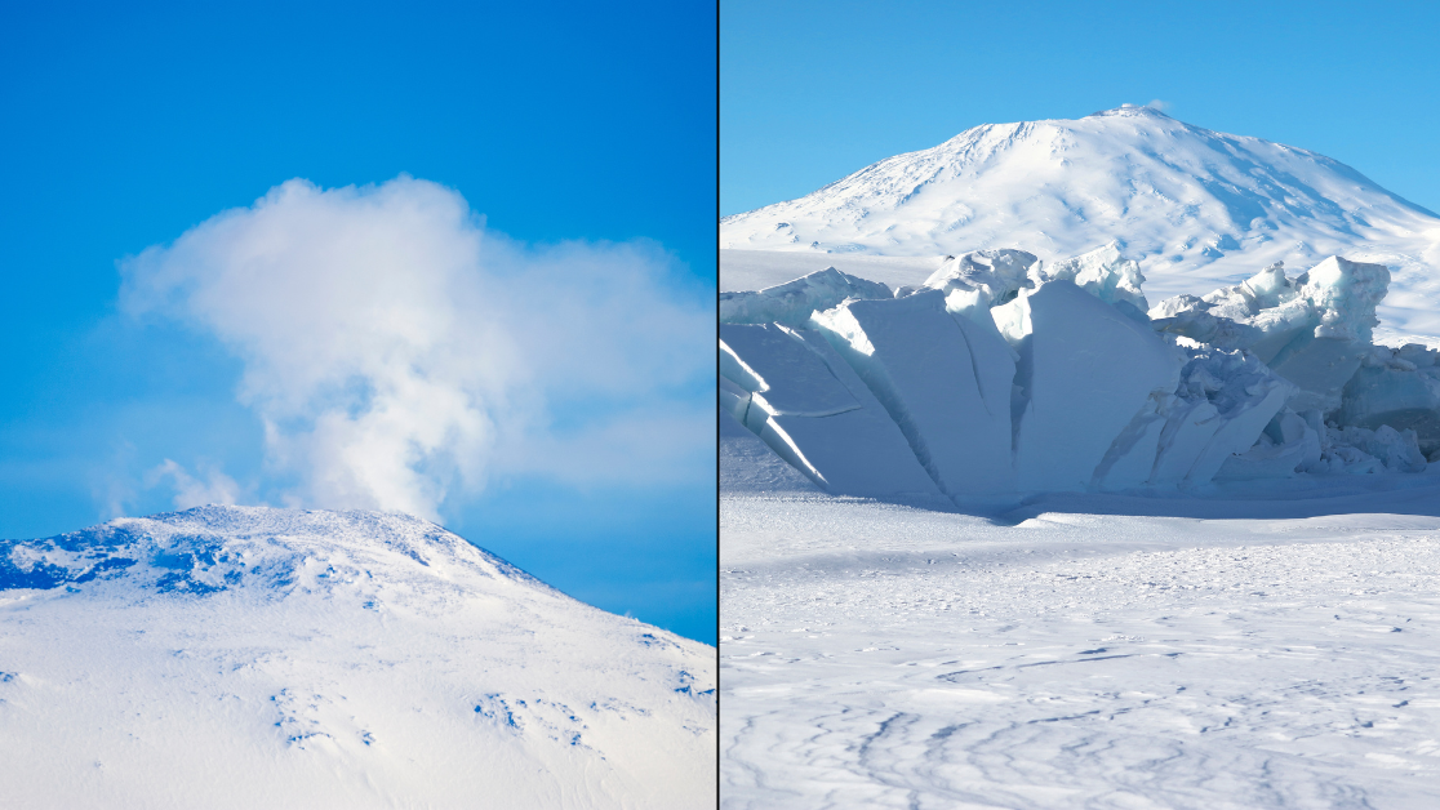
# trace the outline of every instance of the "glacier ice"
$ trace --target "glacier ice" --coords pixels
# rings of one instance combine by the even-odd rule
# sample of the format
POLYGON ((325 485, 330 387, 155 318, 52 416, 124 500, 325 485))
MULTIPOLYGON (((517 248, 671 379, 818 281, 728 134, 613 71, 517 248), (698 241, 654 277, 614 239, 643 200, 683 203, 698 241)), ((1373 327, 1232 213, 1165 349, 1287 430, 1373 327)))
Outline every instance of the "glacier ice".
POLYGON ((1287 278, 1280 263, 1272 265, 1241 284, 1215 291, 1199 299, 1190 295, 1166 300, 1148 313, 1163 330, 1223 348, 1245 349, 1298 387, 1292 408, 1331 411, 1340 406, 1342 391, 1370 349, 1373 328, 1378 324, 1374 310, 1387 291, 1390 275, 1383 265, 1355 262, 1332 256, 1294 279, 1287 278))
POLYGON ((1294 387, 1244 352, 1203 347, 1185 349, 1189 356, 1180 371, 1179 385, 1172 391, 1152 393, 1152 401, 1119 436, 1097 470, 1095 485, 1102 489, 1119 489, 1144 485, 1198 486, 1210 482, 1234 454, 1246 452, 1280 409, 1294 387))
POLYGON ((720 326, 721 374, 728 382, 722 386, 722 406, 773 450, 822 489, 833 494, 900 497, 939 498, 938 491, 906 444, 905 437, 861 380, 818 333, 778 325, 725 325, 720 326))
POLYGON ((1218 472, 1217 477, 1223 480, 1252 480, 1289 477, 1301 471, 1310 472, 1323 471, 1317 465, 1323 455, 1322 442, 1326 429, 1318 421, 1317 411, 1306 412, 1316 424, 1288 409, 1281 409, 1272 419, 1253 446, 1226 459, 1218 472))
POLYGON ((1188 125, 1154 110, 1120 108, 1074 120, 1044 120, 978 126, 934 147, 887 158, 802 197, 720 220, 722 289, 755 289, 788 278, 769 257, 823 262, 896 287, 925 278, 897 262, 953 255, 979 247, 1016 247, 1032 252, 1048 264, 1112 240, 1144 266, 1149 302, 1231 284, 1280 259, 1295 272, 1334 254, 1390 266, 1395 273, 1394 291, 1379 310, 1384 328, 1394 335, 1440 335, 1440 313, 1430 306, 1440 285, 1432 269, 1440 265, 1439 218, 1377 185, 1352 168, 1307 150, 1188 125), (862 253, 840 252, 841 246, 864 246, 862 253))
POLYGON ((1412 428, 1399 431, 1388 425, 1382 425, 1374 430, 1353 426, 1327 426, 1327 442, 1320 461, 1312 465, 1312 471, 1341 473, 1420 472, 1426 468, 1426 460, 1419 448, 1415 432, 1412 428))
MULTIPOLYGON (((774 492, 817 493, 821 491, 814 482, 780 457, 758 436, 743 426, 733 412, 722 407, 719 414, 718 447, 720 458, 720 488, 727 492, 774 492)), ((722 379, 722 386, 729 381, 722 379)))
POLYGON ((1440 447, 1440 353, 1412 343, 1397 349, 1372 344, 1376 308, 1388 291, 1388 268, 1333 256, 1292 278, 1277 261, 1241 283, 1202 296, 1182 295, 1149 306, 1139 267, 1116 241, 1069 259, 1047 263, 1020 249, 987 249, 947 259, 921 286, 879 289, 835 270, 779 286, 765 310, 758 292, 722 311, 722 321, 779 313, 789 324, 722 326, 720 405, 826 491, 883 497, 890 470, 906 470, 905 485, 889 484, 888 491, 940 492, 958 505, 1031 492, 1203 487, 1211 483, 1306 475, 1421 471, 1440 447), (864 434, 839 425, 843 416, 866 423, 864 434), (917 471, 931 486, 916 486, 917 471))
POLYGON ((1344 388, 1341 405, 1336 415, 1338 423, 1372 429, 1386 424, 1398 430, 1410 429, 1416 432, 1419 449, 1428 456, 1440 452, 1440 365, 1436 365, 1437 352, 1417 344, 1408 344, 1396 349, 1376 345, 1364 358, 1360 367, 1344 388))
POLYGON ((1083 489, 1088 486, 1114 439, 1155 395, 1175 390, 1184 356, 1149 328, 1138 323, 1067 280, 1045 284, 1021 300, 1034 330, 1022 341, 1016 379, 1016 419, 1014 454, 1020 490, 1045 491, 1083 489))
POLYGON ((719 322, 731 324, 762 324, 772 322, 794 327, 802 327, 813 311, 828 309, 847 299, 892 298, 892 292, 887 285, 862 279, 830 267, 789 282, 757 291, 721 292, 719 300, 719 322))
POLYGON ((939 290, 949 299, 956 293, 963 293, 966 304, 953 308, 969 310, 973 307, 989 308, 1012 300, 1020 289, 1035 287, 1029 273, 1038 261, 1032 253, 1013 249, 987 249, 964 254, 947 261, 924 282, 924 287, 939 290))
POLYGON ((1122 312, 1143 319, 1149 307, 1141 287, 1144 281, 1138 262, 1124 257, 1118 242, 1112 242, 1093 251, 1045 266, 1040 270, 1050 279, 1071 281, 1104 302, 1119 306, 1122 312))
POLYGON ((943 492, 953 497, 1013 490, 1014 475, 1010 449, 1011 440, 1010 399, 1015 365, 1009 348, 997 335, 947 311, 944 292, 929 289, 898 299, 848 302, 813 316, 812 323, 854 369, 899 426, 919 462, 943 492))

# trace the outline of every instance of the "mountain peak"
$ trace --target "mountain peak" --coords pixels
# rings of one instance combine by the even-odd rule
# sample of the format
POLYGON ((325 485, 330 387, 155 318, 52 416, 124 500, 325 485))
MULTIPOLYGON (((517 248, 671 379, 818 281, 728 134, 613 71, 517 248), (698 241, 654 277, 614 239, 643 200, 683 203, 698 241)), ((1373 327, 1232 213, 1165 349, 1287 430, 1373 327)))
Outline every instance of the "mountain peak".
POLYGON ((1169 120, 1175 120, 1156 107, 1145 105, 1138 105, 1130 103, 1125 103, 1117 107, 1092 113, 1085 118, 1108 117, 1145 117, 1169 120))
POLYGON ((0 752, 7 765, 7 802, 19 806, 83 806, 102 794, 110 807, 382 806, 399 796, 423 806, 460 807, 488 794, 508 807, 701 806, 714 797, 715 649, 573 600, 433 523, 399 513, 206 506, 148 517, 125 518, 43 540, 0 540, 0 638, 6 639, 0 684, 0 752))
POLYGON ((284 597, 298 586, 332 589, 341 581, 331 577, 312 578, 309 566, 317 559, 326 560, 330 570, 391 570, 398 576, 410 576, 413 565, 431 569, 427 575, 440 578, 499 577, 547 591, 552 589, 506 562, 426 520, 398 512, 300 510, 245 506, 210 505, 140 518, 119 518, 98 526, 41 540, 0 542, 0 591, 11 588, 128 589, 138 593, 185 592, 201 596, 226 591, 268 598, 284 597))
MULTIPOLYGON (((958 255, 982 249, 1018 248, 1049 262, 1078 256, 1117 239, 1126 243, 1128 257, 1140 262, 1150 290, 1162 297, 1184 293, 1197 294, 1232 284, 1279 260, 1291 266, 1310 266, 1330 255, 1388 265, 1402 288, 1410 275, 1440 291, 1430 267, 1440 266, 1440 218, 1385 190, 1347 165, 1309 151, 1256 138, 1213 131, 1176 120, 1153 107, 1128 104, 1081 118, 976 126, 935 147, 881 160, 804 197, 721 219, 720 248, 916 258, 958 255)), ((1401 310, 1384 308, 1381 321, 1401 329, 1401 310)), ((1433 323, 1410 334, 1440 334, 1440 318, 1433 323)))

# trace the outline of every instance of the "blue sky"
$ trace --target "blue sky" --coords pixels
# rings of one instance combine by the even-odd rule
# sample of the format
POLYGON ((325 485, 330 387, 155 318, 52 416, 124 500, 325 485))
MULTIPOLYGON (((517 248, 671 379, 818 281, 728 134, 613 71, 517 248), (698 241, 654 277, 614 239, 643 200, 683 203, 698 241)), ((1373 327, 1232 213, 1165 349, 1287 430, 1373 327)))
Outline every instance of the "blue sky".
POLYGON ((9 192, 0 203, 0 380, 0 538, 38 537, 81 528, 117 513, 145 514, 172 509, 185 492, 228 493, 241 503, 354 506, 401 491, 405 464, 378 471, 370 487, 327 488, 315 482, 380 432, 403 444, 435 421, 422 406, 455 392, 461 399, 438 419, 465 452, 433 447, 407 468, 422 482, 446 481, 443 495, 419 498, 449 527, 577 597, 714 644, 715 532, 713 417, 694 418, 713 401, 713 358, 681 364, 649 347, 709 342, 715 273, 715 18, 713 5, 695 2, 622 4, 262 3, 239 4, 11 4, 0 27, 0 135, 9 192), (331 222, 280 231, 312 253, 351 243, 367 210, 392 223, 417 205, 419 232, 381 232, 399 256, 388 264, 363 250, 354 283, 281 251, 251 300, 214 280, 234 265, 236 246, 264 245, 280 222, 331 222), (442 271, 417 270, 434 288, 403 303, 423 310, 397 325, 383 312, 385 280, 406 272, 406 255, 460 256, 442 271), (383 368, 369 366, 351 305, 370 308, 409 352, 383 368), (321 332, 354 349, 333 368, 297 325, 313 314, 321 332), (504 343, 505 369, 464 365, 504 343), (366 433, 364 419, 384 406, 389 423, 366 433), (635 317, 624 310, 633 299, 664 316, 635 317), (346 427, 325 446, 322 427, 337 420, 346 427), (286 196, 272 190, 296 177, 309 181, 286 196))
POLYGON ((1434 46, 1440 27, 1440 5, 1432 3, 1232 2, 897 2, 721 0, 721 214, 728 215, 803 195, 885 157, 935 145, 976 124, 1077 117, 1126 103, 1166 102, 1165 112, 1187 123, 1307 148, 1348 164, 1391 191, 1433 211, 1440 211, 1440 59, 1434 46))

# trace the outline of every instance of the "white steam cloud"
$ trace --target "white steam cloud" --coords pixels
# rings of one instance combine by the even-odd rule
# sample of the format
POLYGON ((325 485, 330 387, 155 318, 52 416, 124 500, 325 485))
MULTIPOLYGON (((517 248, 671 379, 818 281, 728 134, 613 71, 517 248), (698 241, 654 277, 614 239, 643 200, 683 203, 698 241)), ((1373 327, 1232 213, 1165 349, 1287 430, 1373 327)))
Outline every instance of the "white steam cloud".
MULTIPOLYGON (((450 495, 476 492, 495 475, 546 475, 574 484, 639 483, 703 475, 713 454, 713 425, 702 389, 712 373, 713 306, 701 285, 678 278, 669 256, 654 243, 569 243, 532 249, 485 230, 458 192, 404 176, 378 186, 324 190, 298 178, 275 188, 251 207, 223 212, 184 234, 170 246, 155 246, 122 263, 122 306, 132 314, 175 318, 216 336, 245 363, 239 399, 263 420, 270 480, 287 482, 269 497, 294 506, 397 509, 433 518, 450 495)), ((186 502, 210 492, 236 498, 238 484, 202 485, 169 459, 155 475, 170 477, 186 502)))
MULTIPOLYGON (((217 468, 212 467, 202 468, 201 473, 203 480, 195 478, 180 464, 168 458, 147 473, 144 482, 146 487, 154 487, 164 480, 169 479, 175 492, 173 503, 178 510, 206 504, 222 504, 231 505, 237 503, 241 497, 240 488, 236 482, 217 468)), ((124 513, 116 509, 117 516, 124 513)))

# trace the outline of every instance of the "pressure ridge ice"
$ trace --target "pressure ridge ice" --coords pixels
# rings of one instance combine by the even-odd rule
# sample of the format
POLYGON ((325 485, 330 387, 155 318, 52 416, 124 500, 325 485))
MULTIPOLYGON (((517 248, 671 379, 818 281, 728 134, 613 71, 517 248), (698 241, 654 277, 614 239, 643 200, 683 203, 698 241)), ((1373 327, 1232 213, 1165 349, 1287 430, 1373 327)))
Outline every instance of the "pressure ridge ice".
MULTIPOLYGON (((721 407, 818 488, 833 494, 933 502, 938 496, 961 505, 1019 493, 1202 487, 1216 480, 1290 477, 1299 474, 1418 472, 1440 449, 1440 371, 1436 351, 1414 344, 1395 349, 1372 344, 1377 310, 1391 278, 1386 266, 1331 256, 1293 278, 1277 262, 1238 284, 1201 297, 1180 296, 1149 306, 1139 265, 1114 243, 1052 264, 1016 248, 978 251, 951 258, 918 287, 889 288, 830 268, 765 290, 733 293, 721 300, 721 407)), ((737 446, 733 430, 721 449, 737 446)))
POLYGON ((434 524, 398 513, 328 512, 213 506, 146 518, 123 518, 89 529, 43 540, 0 541, 0 750, 5 808, 506 807, 700 808, 714 806, 717 669, 714 648, 581 604, 434 524))

